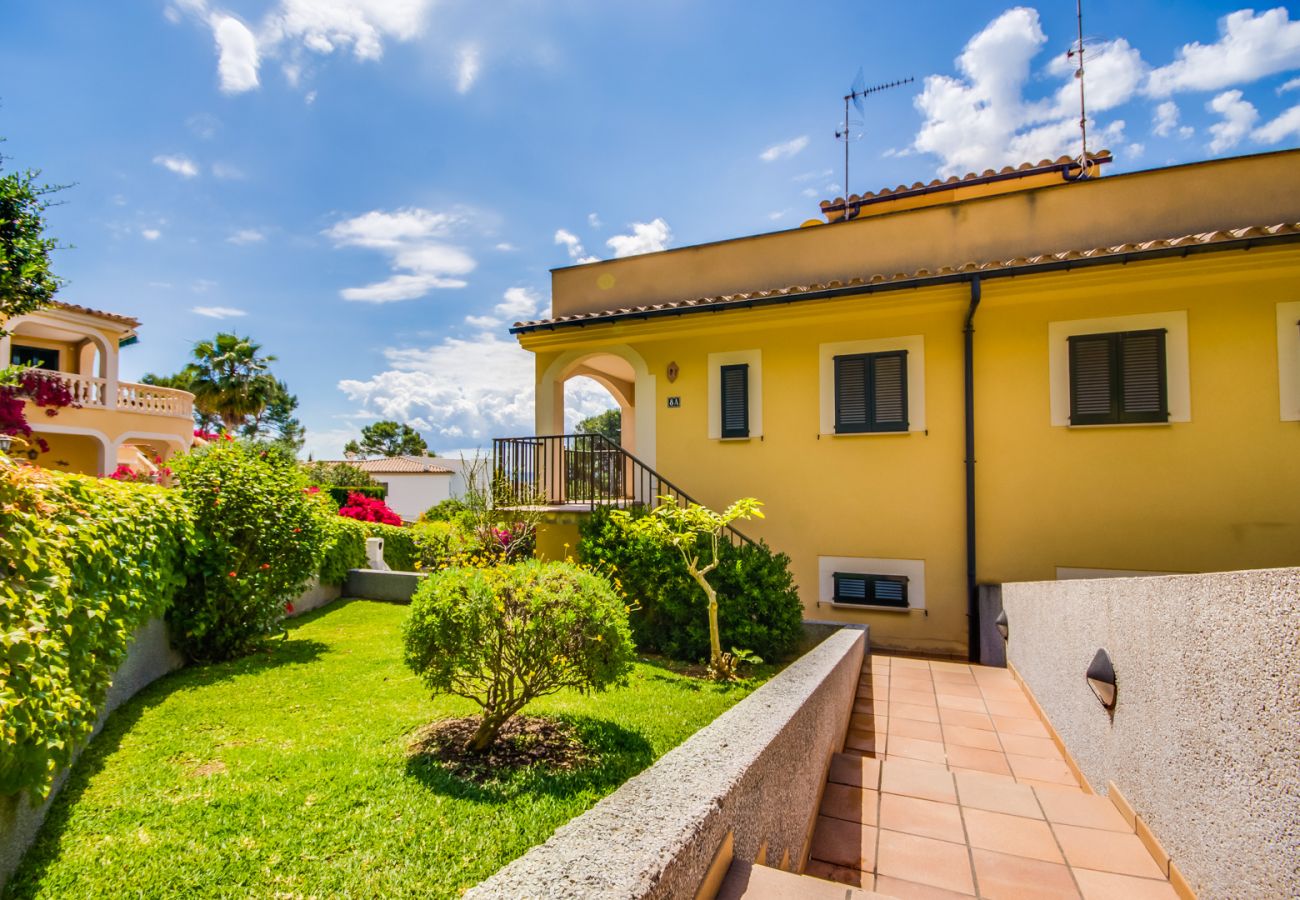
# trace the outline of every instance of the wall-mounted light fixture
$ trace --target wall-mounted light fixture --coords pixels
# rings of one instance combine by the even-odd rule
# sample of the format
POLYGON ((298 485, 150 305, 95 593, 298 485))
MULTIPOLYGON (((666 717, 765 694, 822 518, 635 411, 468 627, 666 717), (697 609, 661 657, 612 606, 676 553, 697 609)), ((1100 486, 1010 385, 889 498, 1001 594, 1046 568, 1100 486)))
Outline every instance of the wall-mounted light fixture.
POLYGON ((0 453, 8 453, 12 444, 12 436, 0 434, 0 453))
POLYGON ((1088 667, 1086 675, 1087 683, 1104 707, 1109 710, 1115 707, 1117 695, 1117 689, 1115 671, 1111 660, 1105 649, 1099 649, 1088 667))
POLYGON ((995 620, 995 625, 1004 642, 1009 639, 1009 635, 1008 618, 1005 609, 1002 609, 995 620))

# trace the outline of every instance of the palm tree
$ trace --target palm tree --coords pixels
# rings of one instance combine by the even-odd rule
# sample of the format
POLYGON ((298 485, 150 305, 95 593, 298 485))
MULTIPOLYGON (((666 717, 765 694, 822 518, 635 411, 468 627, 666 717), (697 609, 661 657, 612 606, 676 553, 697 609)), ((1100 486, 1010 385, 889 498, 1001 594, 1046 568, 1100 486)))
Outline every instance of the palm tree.
POLYGON ((188 367, 196 406, 203 411, 220 419, 227 430, 232 432, 244 425, 248 417, 259 415, 276 394, 277 382, 268 370, 269 363, 275 360, 274 356, 260 356, 261 345, 248 338, 229 333, 219 333, 213 340, 198 342, 193 351, 195 362, 188 367))

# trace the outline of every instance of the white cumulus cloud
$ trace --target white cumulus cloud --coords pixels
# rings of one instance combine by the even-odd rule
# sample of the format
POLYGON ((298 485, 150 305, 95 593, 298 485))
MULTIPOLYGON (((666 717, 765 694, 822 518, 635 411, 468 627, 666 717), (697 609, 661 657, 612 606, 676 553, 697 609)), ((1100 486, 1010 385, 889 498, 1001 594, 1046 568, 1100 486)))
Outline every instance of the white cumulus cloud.
POLYGON ((771 162, 795 156, 808 146, 810 139, 806 134, 768 147, 759 154, 759 158, 765 162, 771 162))
POLYGON ((663 218, 656 218, 647 223, 631 223, 632 233, 624 235, 615 235, 605 242, 613 250, 615 258, 619 258, 664 250, 672 240, 671 228, 663 218))
POLYGON ((561 228, 555 232, 554 239, 555 244, 565 246, 570 257, 580 264, 589 262, 598 261, 595 257, 588 256, 582 243, 578 236, 565 229, 561 228))
POLYGON ((419 208, 407 208, 390 212, 377 210, 337 223, 325 232, 337 247, 356 247, 377 250, 388 256, 394 274, 382 281, 359 287, 345 288, 339 293, 345 300, 376 303, 393 302, 418 298, 437 288, 461 288, 468 283, 461 277, 475 269, 476 262, 466 251, 445 241, 466 219, 459 213, 436 212, 419 208))
POLYGON ((206 317, 220 320, 228 318, 241 317, 247 315, 246 311, 237 308, 217 306, 195 306, 190 310, 194 313, 206 317))
POLYGON ((158 155, 153 158, 154 163, 163 167, 169 171, 186 178, 193 178, 199 174, 198 166, 187 156, 177 154, 175 155, 158 155))
POLYGON ((1251 138, 1262 143, 1275 144, 1289 137, 1295 137, 1300 139, 1300 105, 1292 107, 1264 125, 1252 132, 1251 138))
POLYGON ((156 241, 161 237, 162 233, 159 229, 153 228, 145 228, 140 231, 142 237, 146 240, 151 241, 156 241))
POLYGON ((1300 89, 1300 77, 1292 78, 1281 85, 1276 89, 1276 93, 1279 95, 1292 90, 1300 89))
POLYGON ((481 56, 479 48, 473 44, 468 44, 461 47, 457 53, 457 92, 463 94, 467 93, 472 87, 479 75, 481 67, 481 56))
POLYGON ((1258 111, 1251 102, 1244 100, 1241 90, 1230 90, 1219 94, 1207 103, 1207 109, 1218 114, 1222 117, 1220 121, 1211 125, 1209 130, 1213 138, 1208 146, 1211 153, 1220 153, 1235 146, 1251 131, 1259 117, 1258 111))
POLYGON ((248 27, 233 15, 214 14, 209 20, 218 52, 218 72, 220 88, 224 93, 233 94, 247 91, 259 86, 259 74, 260 56, 257 39, 248 27))
POLYGON ((1248 83, 1263 77, 1300 67, 1300 21, 1290 21, 1286 6, 1257 13, 1252 9, 1242 9, 1231 13, 1219 20, 1219 41, 1206 45, 1195 42, 1183 46, 1171 64, 1152 70, 1146 89, 1151 96, 1164 97, 1179 91, 1210 91, 1236 84, 1248 83))
POLYGON ((1179 125, 1180 111, 1176 103, 1172 101, 1166 101, 1159 104, 1156 108, 1152 128, 1153 135, 1162 136, 1167 136, 1179 125))

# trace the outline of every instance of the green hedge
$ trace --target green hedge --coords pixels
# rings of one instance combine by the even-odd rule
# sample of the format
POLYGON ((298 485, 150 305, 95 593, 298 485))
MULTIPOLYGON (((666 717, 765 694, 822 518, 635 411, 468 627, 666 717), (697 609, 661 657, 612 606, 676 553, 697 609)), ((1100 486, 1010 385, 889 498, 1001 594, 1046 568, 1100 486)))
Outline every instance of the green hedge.
POLYGON ((348 570, 354 568, 364 568, 366 564, 366 539, 368 535, 366 523, 343 517, 327 507, 320 512, 323 522, 324 543, 319 571, 319 579, 322 584, 341 585, 346 579, 348 570))
POLYGON ((355 493, 381 500, 386 498, 387 488, 380 485, 372 486, 341 487, 333 486, 327 486, 323 489, 339 507, 346 505, 349 494, 355 493))
MULTIPOLYGON (((709 658, 707 601, 700 587, 688 576, 678 550, 625 534, 610 518, 607 510, 597 509, 583 522, 578 550, 580 561, 617 578, 634 608, 629 618, 635 640, 640 649, 660 652, 672 658, 692 662, 709 658)), ((708 577, 718 593, 720 636, 724 650, 738 648, 756 653, 767 662, 777 662, 792 653, 802 635, 802 604, 789 569, 789 557, 775 553, 765 544, 733 546, 723 542, 719 567, 708 577)))
POLYGON ((0 796, 29 788, 43 797, 55 776, 91 734, 116 669, 123 662, 135 630, 166 609, 183 580, 184 548, 191 538, 191 516, 181 494, 164 488, 18 467, 0 459, 0 655, 0 796))

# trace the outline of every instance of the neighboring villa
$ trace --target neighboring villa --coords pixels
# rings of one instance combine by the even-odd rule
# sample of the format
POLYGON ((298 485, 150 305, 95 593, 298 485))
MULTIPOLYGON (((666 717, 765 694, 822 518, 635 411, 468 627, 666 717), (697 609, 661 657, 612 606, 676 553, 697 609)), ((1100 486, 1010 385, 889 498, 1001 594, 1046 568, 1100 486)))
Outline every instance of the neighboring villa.
POLYGON ((414 522, 429 508, 447 499, 463 497, 465 492, 459 462, 427 456, 399 455, 401 456, 333 461, 329 464, 342 462, 363 470, 387 490, 385 503, 406 522, 414 522))
POLYGON ((20 452, 42 467, 95 475, 109 474, 120 464, 129 464, 138 472, 149 472, 173 454, 188 449, 193 441, 193 396, 187 392, 118 380, 120 348, 135 343, 138 319, 64 303, 55 303, 50 307, 8 320, 4 325, 9 334, 0 338, 0 367, 11 364, 41 368, 56 373, 68 385, 79 407, 59 409, 53 418, 28 402, 25 413, 36 437, 47 442, 49 450, 43 453, 35 446, 20 452))
MULTIPOLYGON (((536 356, 536 434, 562 434, 564 381, 583 374, 605 384, 622 408, 624 458, 603 470, 620 484, 614 502, 651 499, 667 479, 711 507, 748 495, 764 500, 767 518, 741 528, 790 556, 808 619, 869 624, 873 646, 938 654, 976 653, 982 599, 995 614, 1000 583, 1137 574, 1207 572, 1300 564, 1300 153, 1295 150, 1099 177, 1109 154, 1093 156, 1088 179, 1069 158, 823 203, 827 219, 792 230, 554 270, 552 319, 515 325, 520 344, 536 356)), ((593 447, 569 438, 565 451, 546 452, 542 437, 497 441, 497 472, 541 484, 550 503, 569 504, 539 543, 544 548, 576 543, 573 522, 599 496, 593 447)))

